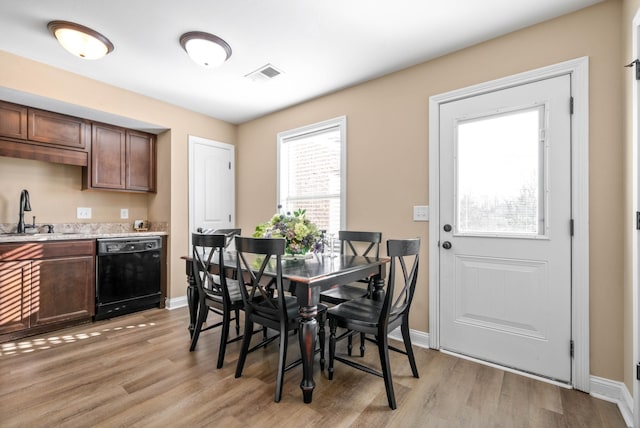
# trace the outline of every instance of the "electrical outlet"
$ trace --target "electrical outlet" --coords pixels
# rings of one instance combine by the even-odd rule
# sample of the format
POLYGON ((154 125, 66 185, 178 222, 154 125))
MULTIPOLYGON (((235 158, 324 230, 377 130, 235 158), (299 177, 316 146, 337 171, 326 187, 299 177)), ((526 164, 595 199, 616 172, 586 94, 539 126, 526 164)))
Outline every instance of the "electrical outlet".
POLYGON ((416 221, 429 221, 429 206, 427 205, 424 205, 420 206, 414 206, 413 209, 413 220, 416 221))
POLYGON ((89 207, 78 207, 77 210, 77 218, 80 219, 91 219, 92 217, 92 209, 89 207))
POLYGON ((124 208, 120 210, 120 218, 123 219, 128 219, 129 216, 128 209, 124 208))

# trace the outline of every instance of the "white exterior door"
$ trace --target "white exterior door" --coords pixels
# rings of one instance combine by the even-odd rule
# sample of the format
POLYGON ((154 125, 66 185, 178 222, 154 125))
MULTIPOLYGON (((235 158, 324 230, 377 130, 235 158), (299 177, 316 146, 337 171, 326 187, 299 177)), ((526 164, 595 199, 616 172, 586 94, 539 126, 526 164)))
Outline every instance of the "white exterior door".
POLYGON ((235 212, 234 146, 198 137, 189 136, 189 203, 190 213, 189 236, 199 228, 209 229, 232 228, 234 224, 235 212))
POLYGON ((439 203, 440 317, 440 348, 564 382, 571 382, 571 125, 570 116, 571 82, 568 74, 441 104, 440 109, 440 199, 439 203))

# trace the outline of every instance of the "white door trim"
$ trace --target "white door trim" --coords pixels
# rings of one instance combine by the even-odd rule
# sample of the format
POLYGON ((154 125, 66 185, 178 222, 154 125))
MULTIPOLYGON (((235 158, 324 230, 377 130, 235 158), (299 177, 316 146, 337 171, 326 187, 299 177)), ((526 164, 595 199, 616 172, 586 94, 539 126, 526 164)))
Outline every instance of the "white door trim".
POLYGON ((576 59, 437 95, 431 96, 429 102, 429 189, 430 216, 429 236, 434 238, 429 240, 429 326, 430 348, 440 349, 439 324, 440 315, 439 268, 438 230, 439 224, 439 144, 440 104, 467 97, 570 73, 574 106, 572 120, 572 199, 571 204, 574 223, 574 235, 572 241, 572 335, 574 342, 574 357, 572 367, 572 387, 589 393, 590 383, 589 352, 589 165, 588 153, 589 149, 588 116, 589 111, 588 82, 588 56, 576 59))
MULTIPOLYGON (((640 86, 635 78, 635 66, 627 78, 633 79, 631 96, 632 102, 632 205, 636 211, 640 211, 640 128, 640 86)), ((632 339, 632 352, 633 364, 640 362, 640 269, 639 263, 640 251, 640 232, 634 231, 632 235, 632 339)), ((632 59, 640 58, 640 9, 635 14, 632 23, 632 59)), ((633 420, 636 427, 640 427, 640 381, 634 378, 632 391, 633 395, 633 420)))

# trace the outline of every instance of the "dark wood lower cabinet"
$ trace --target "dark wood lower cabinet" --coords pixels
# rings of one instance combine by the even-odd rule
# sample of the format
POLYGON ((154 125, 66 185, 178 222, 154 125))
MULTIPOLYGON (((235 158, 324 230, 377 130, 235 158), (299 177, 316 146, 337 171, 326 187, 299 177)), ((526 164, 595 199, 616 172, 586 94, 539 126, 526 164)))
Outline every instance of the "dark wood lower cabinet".
POLYGON ((23 331, 29 328, 30 320, 30 287, 31 261, 7 261, 5 262, 0 262, 0 336, 17 331, 23 331))
POLYGON ((35 261, 32 266, 32 308, 37 309, 32 311, 31 327, 57 323, 75 319, 90 318, 93 314, 95 305, 93 281, 94 256, 85 256, 35 261))
POLYGON ((0 342, 11 340, 56 329, 81 322, 90 321, 95 311, 95 241, 91 240, 73 241, 28 242, 0 244, 0 342))

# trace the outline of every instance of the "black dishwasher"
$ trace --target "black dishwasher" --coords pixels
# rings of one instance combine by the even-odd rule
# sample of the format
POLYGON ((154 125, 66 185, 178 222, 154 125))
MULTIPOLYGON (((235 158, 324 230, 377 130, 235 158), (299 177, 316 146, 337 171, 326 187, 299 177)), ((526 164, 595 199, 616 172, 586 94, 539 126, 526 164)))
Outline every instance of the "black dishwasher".
POLYGON ((147 237, 105 238, 97 240, 96 289, 96 303, 95 320, 99 320, 109 318, 159 306, 161 299, 162 237, 148 236, 147 237))

